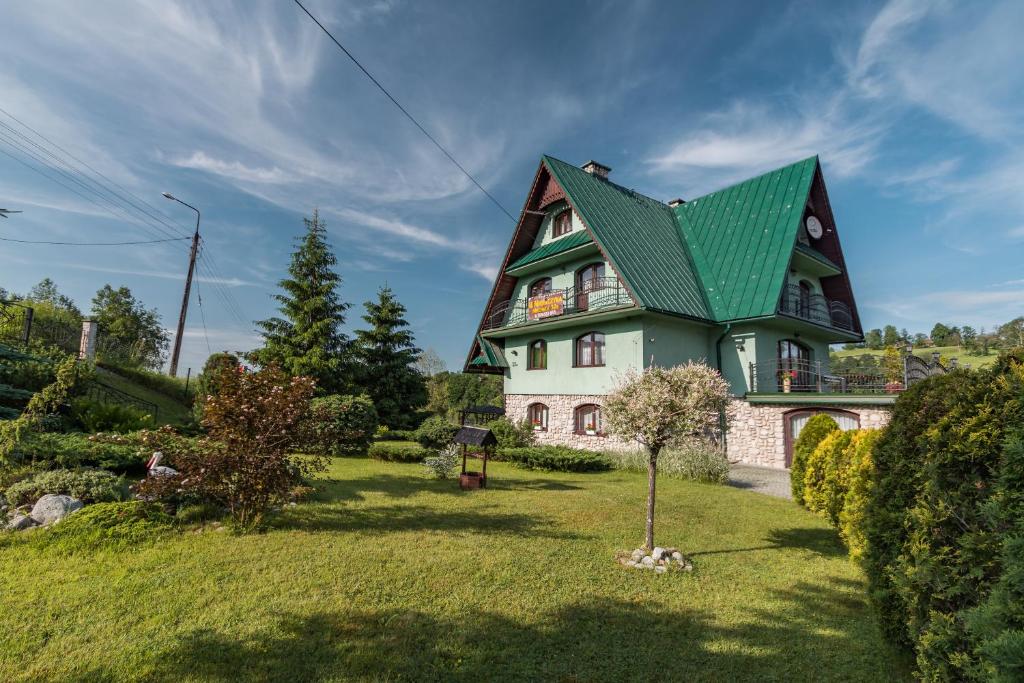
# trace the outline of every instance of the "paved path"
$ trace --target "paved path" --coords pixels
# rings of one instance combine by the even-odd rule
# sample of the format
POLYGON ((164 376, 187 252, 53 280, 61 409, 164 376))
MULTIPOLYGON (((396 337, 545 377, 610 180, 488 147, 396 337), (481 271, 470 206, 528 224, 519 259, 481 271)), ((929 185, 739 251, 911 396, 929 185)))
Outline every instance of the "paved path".
POLYGON ((791 499, 790 479, 788 470, 743 464, 734 464, 730 466, 729 485, 750 490, 768 495, 787 499, 791 499))

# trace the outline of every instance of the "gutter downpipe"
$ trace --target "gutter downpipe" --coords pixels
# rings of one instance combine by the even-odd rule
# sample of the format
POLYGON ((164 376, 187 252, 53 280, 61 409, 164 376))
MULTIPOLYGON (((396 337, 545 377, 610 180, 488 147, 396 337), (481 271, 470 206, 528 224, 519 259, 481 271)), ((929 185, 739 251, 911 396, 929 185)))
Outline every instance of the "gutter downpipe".
MULTIPOLYGON (((731 331, 732 326, 731 322, 727 322, 723 331, 716 341, 715 345, 716 357, 716 363, 719 374, 724 376, 722 372, 722 361, 721 342, 728 336, 731 331)), ((727 451, 727 424, 726 415, 723 409, 719 416, 719 421, 722 438, 723 450, 727 451)))

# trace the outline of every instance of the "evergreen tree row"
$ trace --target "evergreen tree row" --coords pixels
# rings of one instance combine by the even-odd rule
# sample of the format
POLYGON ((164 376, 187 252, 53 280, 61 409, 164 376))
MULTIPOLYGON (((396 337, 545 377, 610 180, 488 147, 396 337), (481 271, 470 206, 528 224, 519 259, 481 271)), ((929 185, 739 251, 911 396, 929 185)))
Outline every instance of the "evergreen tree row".
POLYGON ((263 338, 263 347, 249 353, 248 359, 260 365, 277 364, 290 374, 314 377, 320 394, 350 393, 365 394, 373 400, 382 423, 392 428, 405 428, 414 425, 416 413, 427 401, 425 378, 413 366, 421 355, 405 317, 406 309, 387 286, 380 287, 376 301, 366 301, 363 318, 368 327, 357 331, 353 340, 342 331, 350 305, 342 301, 340 291, 342 279, 335 269, 337 260, 327 240, 325 223, 314 210, 312 218, 304 219, 305 231, 292 254, 287 277, 278 282, 281 292, 274 296, 279 305, 279 315, 257 323, 263 338))

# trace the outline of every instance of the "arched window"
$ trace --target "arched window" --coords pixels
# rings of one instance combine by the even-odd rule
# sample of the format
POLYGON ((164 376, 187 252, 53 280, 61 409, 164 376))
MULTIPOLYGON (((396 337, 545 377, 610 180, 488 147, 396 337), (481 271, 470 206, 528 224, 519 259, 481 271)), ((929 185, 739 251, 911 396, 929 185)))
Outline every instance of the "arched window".
POLYGON ((574 412, 575 433, 580 434, 603 436, 602 422, 601 417, 601 407, 595 404, 584 404, 576 408, 574 412))
POLYGON ((783 391, 789 390, 794 391, 810 391, 815 386, 811 375, 810 352, 807 347, 793 340, 784 339, 778 342, 778 379, 779 389, 783 391))
POLYGON ((598 332, 590 332, 577 338, 576 343, 576 354, 575 363, 576 367, 597 367, 605 365, 605 334, 598 332))
POLYGON ((547 356, 546 351, 546 341, 542 339, 530 342, 528 353, 528 370, 541 370, 546 369, 547 356))
POLYGON ((549 277, 545 277, 537 280, 532 283, 529 290, 529 296, 531 297, 541 296, 551 292, 552 288, 552 279, 549 277))
POLYGON ((590 294, 604 287, 605 271, 605 264, 601 262, 589 264, 577 271, 575 280, 576 288, 576 305, 578 309, 582 311, 588 309, 590 302, 590 294))
POLYGON ((558 237, 567 234, 572 231, 572 215, 570 209, 566 209, 555 216, 552 229, 552 237, 558 237))
POLYGON ((547 406, 542 403, 533 403, 528 406, 528 414, 527 418, 531 424, 534 431, 547 431, 548 425, 548 417, 549 411, 547 406))

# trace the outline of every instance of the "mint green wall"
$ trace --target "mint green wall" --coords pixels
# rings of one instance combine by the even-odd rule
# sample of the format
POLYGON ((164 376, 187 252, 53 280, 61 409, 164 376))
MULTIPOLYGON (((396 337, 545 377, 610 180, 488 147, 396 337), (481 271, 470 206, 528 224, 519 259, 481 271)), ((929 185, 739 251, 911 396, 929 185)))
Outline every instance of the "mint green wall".
POLYGON ((715 361, 713 353, 709 353, 709 331, 713 327, 675 318, 648 314, 643 317, 644 325, 643 338, 644 344, 643 361, 645 367, 652 365, 667 367, 683 364, 689 361, 703 361, 714 367, 715 361))
MULTIPOLYGON (((735 324, 721 345, 723 360, 723 375, 730 383, 734 395, 740 395, 752 389, 749 385, 749 363, 770 363, 776 359, 778 354, 778 342, 785 339, 791 339, 801 343, 809 348, 812 363, 821 360, 823 372, 828 372, 829 362, 829 343, 805 331, 798 331, 783 320, 735 324)), ((713 334, 711 345, 720 332, 713 334)))
POLYGON ((630 368, 641 369, 643 360, 643 323, 638 315, 625 318, 550 330, 544 332, 505 338, 504 354, 509 365, 504 384, 504 392, 510 394, 606 394, 614 385, 617 373, 630 368), (598 368, 572 368, 575 338, 589 331, 603 332, 606 336, 606 366, 598 368), (547 370, 527 370, 528 344, 538 338, 547 340, 547 370))
POLYGON ((615 277, 615 272, 610 264, 604 260, 599 254, 595 254, 561 264, 554 265, 550 269, 525 275, 518 279, 513 294, 512 301, 527 298, 529 285, 543 277, 552 277, 552 290, 564 289, 575 286, 575 274, 577 270, 591 263, 601 262, 605 264, 605 272, 607 277, 615 277))
POLYGON ((822 291, 819 278, 816 276, 803 272, 798 269, 791 269, 788 278, 788 284, 795 285, 799 285, 801 280, 805 280, 812 285, 812 293, 818 294, 822 294, 822 291))
MULTIPOLYGON (((569 206, 567 202, 563 200, 554 203, 546 209, 547 214, 543 220, 532 248, 536 248, 556 240, 552 235, 552 225, 554 217, 569 206)), ((576 214, 572 211, 572 232, 560 237, 564 237, 581 230, 585 229, 582 222, 576 214)))

